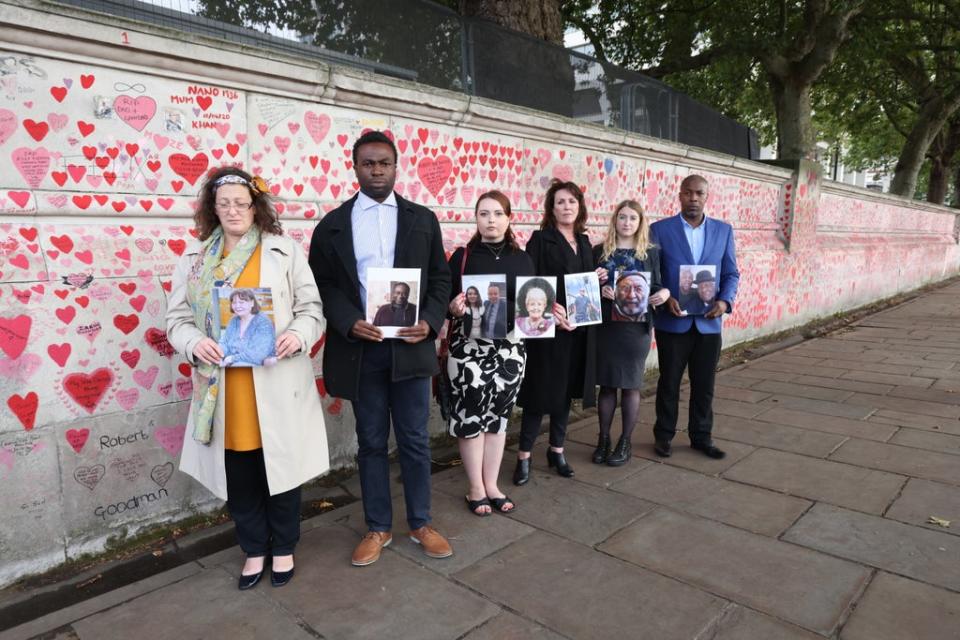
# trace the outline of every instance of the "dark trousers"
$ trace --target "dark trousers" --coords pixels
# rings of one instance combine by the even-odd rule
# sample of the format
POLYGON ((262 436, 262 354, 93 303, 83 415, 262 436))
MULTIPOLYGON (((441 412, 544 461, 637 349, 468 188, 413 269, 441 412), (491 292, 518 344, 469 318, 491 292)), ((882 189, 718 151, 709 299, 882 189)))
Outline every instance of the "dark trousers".
POLYGON ((688 332, 680 334, 656 331, 659 367, 659 378, 656 397, 656 421, 653 432, 657 441, 671 441, 675 435, 678 416, 679 391, 684 370, 688 370, 691 390, 689 407, 688 434, 692 444, 710 444, 713 422, 712 406, 716 368, 721 350, 721 334, 701 334, 694 324, 688 332))
POLYGON ((225 465, 228 497, 227 502, 228 510, 235 524, 238 542, 241 548, 249 557, 291 555, 300 537, 300 521, 301 491, 300 487, 272 496, 269 492, 262 448, 251 451, 225 451, 225 465))
MULTIPOLYGON (((525 452, 531 451, 539 434, 544 414, 537 414, 524 410, 522 416, 519 449, 525 452)), ((550 414, 549 433, 549 441, 551 447, 562 448, 564 444, 570 406, 568 400, 566 411, 550 414)))
POLYGON ((352 403, 355 416, 358 441, 358 463, 366 525, 372 531, 389 531, 392 527, 392 508, 388 453, 388 438, 392 421, 397 444, 406 504, 407 522, 411 529, 416 529, 430 522, 431 495, 430 490, 431 465, 428 429, 430 390, 430 378, 416 378, 397 382, 391 381, 392 347, 388 340, 384 343, 366 343, 364 347, 358 400, 352 403))

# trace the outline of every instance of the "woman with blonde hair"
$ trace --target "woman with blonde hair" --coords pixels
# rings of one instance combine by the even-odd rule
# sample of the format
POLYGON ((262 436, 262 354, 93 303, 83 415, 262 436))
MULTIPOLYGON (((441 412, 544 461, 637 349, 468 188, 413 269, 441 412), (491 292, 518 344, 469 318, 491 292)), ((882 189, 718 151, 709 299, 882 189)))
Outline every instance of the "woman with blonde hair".
POLYGON ((599 431, 598 444, 592 456, 593 463, 619 467, 629 461, 631 454, 631 436, 638 417, 645 364, 651 343, 651 310, 668 299, 671 293, 660 285, 659 249, 650 242, 649 223, 640 204, 632 200, 619 203, 610 219, 605 241, 593 248, 593 254, 601 282, 603 324, 597 328, 597 363, 596 376, 600 389, 598 397, 599 431), (619 388, 622 418, 622 435, 611 453, 610 432, 619 388))

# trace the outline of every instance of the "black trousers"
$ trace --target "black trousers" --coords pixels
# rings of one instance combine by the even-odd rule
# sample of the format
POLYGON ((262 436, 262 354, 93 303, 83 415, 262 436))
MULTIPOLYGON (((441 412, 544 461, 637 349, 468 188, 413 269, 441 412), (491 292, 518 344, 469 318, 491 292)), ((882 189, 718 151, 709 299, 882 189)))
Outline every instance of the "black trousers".
POLYGON ((654 433, 656 440, 669 441, 675 436, 678 417, 679 391, 684 371, 688 369, 691 389, 688 422, 688 433, 691 444, 710 444, 713 422, 712 402, 713 398, 716 368, 719 358, 722 342, 720 334, 701 334, 694 324, 688 332, 681 334, 656 331, 659 367, 659 378, 656 397, 656 418, 654 433))
MULTIPOLYGON (((519 442, 519 450, 526 452, 531 451, 539 434, 544 414, 535 414, 524 409, 521 422, 521 430, 519 442)), ((565 411, 550 414, 549 431, 549 445, 561 449, 564 445, 567 424, 569 417, 570 405, 568 399, 565 411)))
POLYGON ((249 557, 280 556, 292 554, 300 536, 301 487, 271 496, 269 492, 262 448, 251 451, 225 451, 225 463, 228 495, 227 504, 228 510, 235 524, 237 539, 241 548, 249 557))

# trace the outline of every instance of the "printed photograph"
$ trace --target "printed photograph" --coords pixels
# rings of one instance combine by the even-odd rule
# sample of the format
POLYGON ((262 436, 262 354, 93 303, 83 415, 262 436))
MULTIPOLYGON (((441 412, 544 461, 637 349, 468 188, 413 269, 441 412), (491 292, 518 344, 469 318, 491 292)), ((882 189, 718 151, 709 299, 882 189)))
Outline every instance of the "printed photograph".
POLYGON ((489 274, 487 275, 464 275, 462 278, 465 297, 466 312, 462 320, 462 330, 465 337, 477 339, 501 339, 507 337, 507 286, 505 274, 489 274))
POLYGON ((415 325, 418 321, 418 305, 420 286, 420 268, 369 268, 367 272, 367 290, 366 311, 367 321, 381 328, 385 338, 396 338, 398 329, 415 325))
POLYGON ((679 280, 677 290, 677 298, 682 312, 686 315, 703 315, 712 307, 716 297, 717 288, 716 277, 716 265, 680 265, 679 280))
POLYGON ((595 272, 564 274, 564 285, 567 308, 567 318, 572 325, 580 326, 602 323, 600 302, 601 294, 598 276, 595 272))
POLYGON ((220 287, 213 290, 214 308, 219 309, 221 326, 219 343, 224 355, 221 366, 226 367, 244 367, 271 366, 277 363, 276 350, 276 334, 273 310, 272 291, 268 288, 242 288, 220 287))
POLYGON ((649 301, 650 287, 650 272, 628 271, 617 271, 614 278, 614 298, 611 311, 611 320, 621 322, 641 322, 646 320, 649 301))
POLYGON ((524 276, 518 276, 515 320, 515 337, 520 338, 551 338, 555 336, 555 321, 552 310, 556 297, 556 277, 524 276))

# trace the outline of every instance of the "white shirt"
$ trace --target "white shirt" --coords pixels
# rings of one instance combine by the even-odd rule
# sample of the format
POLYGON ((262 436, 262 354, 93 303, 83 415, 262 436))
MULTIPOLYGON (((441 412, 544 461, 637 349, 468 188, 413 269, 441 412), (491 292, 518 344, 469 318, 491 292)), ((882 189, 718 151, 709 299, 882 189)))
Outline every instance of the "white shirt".
POLYGON ((398 210, 395 195, 392 191, 382 204, 360 191, 351 212, 351 222, 354 250, 360 287, 361 300, 366 300, 367 269, 373 267, 392 268, 394 264, 398 210))

